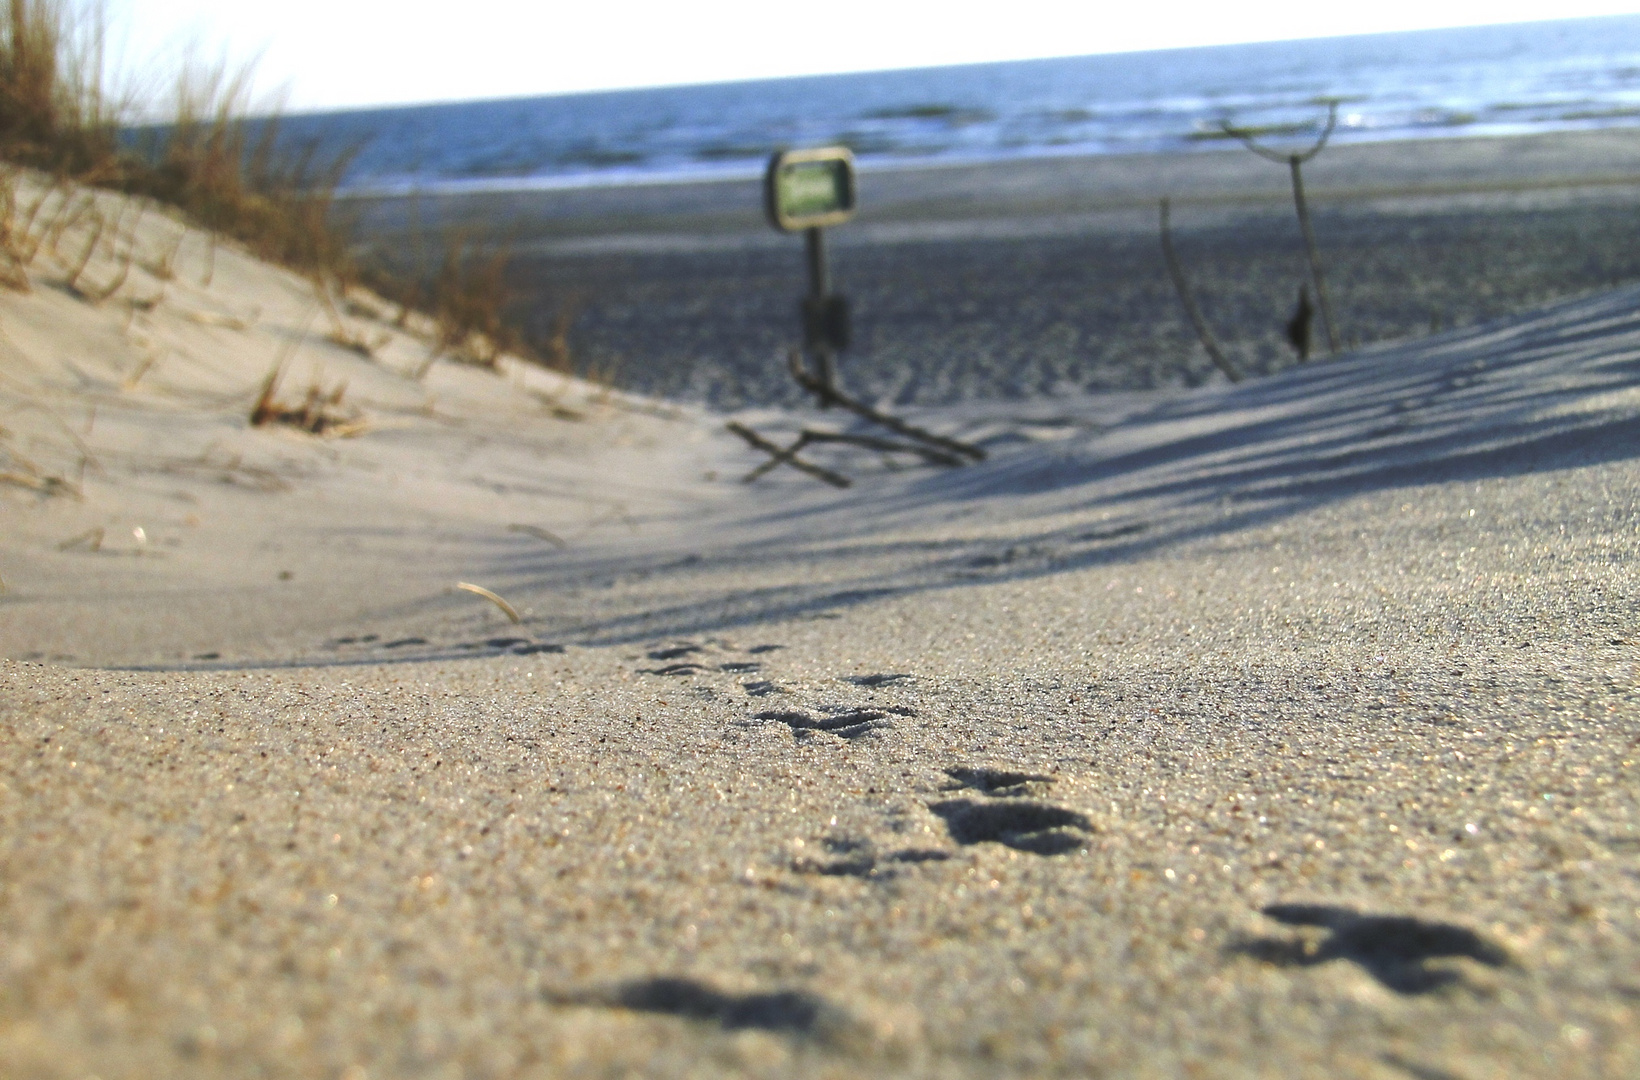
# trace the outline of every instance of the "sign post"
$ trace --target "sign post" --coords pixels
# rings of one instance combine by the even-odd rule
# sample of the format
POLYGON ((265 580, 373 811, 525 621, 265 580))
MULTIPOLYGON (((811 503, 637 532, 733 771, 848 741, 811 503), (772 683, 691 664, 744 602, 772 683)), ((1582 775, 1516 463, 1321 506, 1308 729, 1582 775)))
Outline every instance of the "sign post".
POLYGON ((821 397, 821 407, 829 406, 835 387, 835 354, 848 347, 850 335, 849 313, 845 298, 832 294, 822 228, 846 222, 854 215, 857 200, 853 155, 845 146, 778 152, 770 159, 765 178, 765 209, 771 225, 781 232, 804 232, 810 290, 801 305, 805 353, 813 357, 813 375, 826 392, 821 397))

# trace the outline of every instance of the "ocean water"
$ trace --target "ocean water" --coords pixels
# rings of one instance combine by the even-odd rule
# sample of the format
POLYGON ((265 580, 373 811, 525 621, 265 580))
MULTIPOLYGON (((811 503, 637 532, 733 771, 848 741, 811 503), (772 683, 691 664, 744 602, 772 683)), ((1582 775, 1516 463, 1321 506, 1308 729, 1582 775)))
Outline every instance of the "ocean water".
POLYGON ((1640 15, 1537 23, 706 85, 298 115, 283 120, 284 138, 330 151, 357 148, 344 188, 354 191, 521 189, 757 175, 771 150, 839 142, 854 148, 864 167, 1031 156, 1189 150, 1221 145, 1223 119, 1300 142, 1325 115, 1324 98, 1340 101, 1337 141, 1345 142, 1640 125, 1640 15))

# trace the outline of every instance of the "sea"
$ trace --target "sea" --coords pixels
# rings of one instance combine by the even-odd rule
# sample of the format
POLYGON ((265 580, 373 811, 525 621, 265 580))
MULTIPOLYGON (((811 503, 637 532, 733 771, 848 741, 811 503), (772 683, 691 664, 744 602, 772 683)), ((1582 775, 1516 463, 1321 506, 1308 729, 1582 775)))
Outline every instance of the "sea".
POLYGON ((1223 146, 1225 122, 1258 132, 1274 145, 1310 139, 1336 101, 1338 142, 1502 135, 1573 129, 1640 126, 1640 14, 1521 24, 493 100, 290 115, 280 120, 283 139, 327 154, 352 153, 342 192, 356 194, 516 190, 753 177, 774 149, 845 143, 865 170, 1028 157, 1191 151, 1223 146))

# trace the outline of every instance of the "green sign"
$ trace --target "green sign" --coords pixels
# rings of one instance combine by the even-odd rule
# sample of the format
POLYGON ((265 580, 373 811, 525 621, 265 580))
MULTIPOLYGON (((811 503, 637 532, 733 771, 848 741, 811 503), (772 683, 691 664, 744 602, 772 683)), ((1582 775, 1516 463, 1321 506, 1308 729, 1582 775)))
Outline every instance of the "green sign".
POLYGON ((818 149, 780 152, 770 160, 765 183, 765 200, 769 220, 776 229, 791 232, 844 223, 853 216, 856 202, 856 187, 852 153, 842 146, 818 149))

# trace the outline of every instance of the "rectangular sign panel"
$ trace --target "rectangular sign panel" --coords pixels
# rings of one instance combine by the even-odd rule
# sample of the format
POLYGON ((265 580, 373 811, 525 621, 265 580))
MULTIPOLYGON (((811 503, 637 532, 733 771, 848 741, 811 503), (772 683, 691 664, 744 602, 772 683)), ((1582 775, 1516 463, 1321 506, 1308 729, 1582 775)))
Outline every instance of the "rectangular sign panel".
POLYGON ((770 161, 765 181, 765 201, 769 220, 775 228, 789 232, 840 224, 850 219, 855 211, 856 187, 852 152, 843 146, 811 150, 787 151, 774 155, 770 161))

